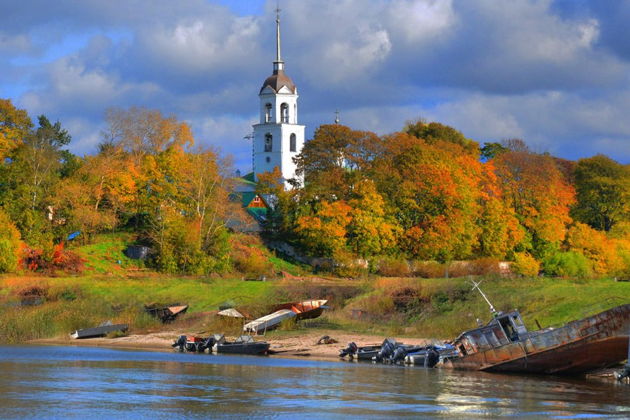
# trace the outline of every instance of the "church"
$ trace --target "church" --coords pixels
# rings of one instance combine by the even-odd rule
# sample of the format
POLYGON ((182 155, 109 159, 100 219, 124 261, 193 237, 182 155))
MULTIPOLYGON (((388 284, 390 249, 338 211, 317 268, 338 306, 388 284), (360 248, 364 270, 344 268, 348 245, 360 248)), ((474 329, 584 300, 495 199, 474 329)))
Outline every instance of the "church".
POLYGON ((285 188, 291 188, 288 179, 295 179, 300 180, 296 175, 297 166, 293 160, 302 150, 305 139, 305 126, 298 123, 298 93, 296 85, 285 72, 281 52, 280 23, 279 10, 276 10, 276 56, 273 62, 273 73, 265 79, 259 92, 259 122, 253 125, 252 147, 253 159, 253 172, 237 179, 238 183, 234 190, 239 196, 244 207, 253 215, 258 218, 263 217, 271 201, 269 197, 261 197, 254 193, 259 174, 273 171, 277 166, 280 171, 285 188))

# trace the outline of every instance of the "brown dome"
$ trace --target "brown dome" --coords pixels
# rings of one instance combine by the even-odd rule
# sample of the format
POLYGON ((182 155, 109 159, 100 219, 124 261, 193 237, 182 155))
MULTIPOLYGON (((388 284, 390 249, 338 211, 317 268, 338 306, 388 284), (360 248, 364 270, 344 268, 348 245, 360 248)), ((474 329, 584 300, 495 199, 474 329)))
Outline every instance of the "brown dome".
POLYGON ((260 92, 261 94, 266 87, 271 87, 276 94, 282 87, 286 87, 294 94, 296 93, 296 89, 295 85, 291 79, 285 74, 283 70, 277 70, 270 76, 265 80, 261 88, 260 92))

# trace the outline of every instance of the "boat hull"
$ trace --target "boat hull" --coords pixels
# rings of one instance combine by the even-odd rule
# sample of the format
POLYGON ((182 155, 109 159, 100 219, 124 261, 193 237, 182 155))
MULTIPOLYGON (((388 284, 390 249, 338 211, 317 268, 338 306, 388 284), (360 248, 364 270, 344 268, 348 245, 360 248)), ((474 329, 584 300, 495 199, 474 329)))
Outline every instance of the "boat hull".
POLYGON ((531 333, 524 339, 501 346, 481 350, 476 353, 449 358, 444 361, 445 367, 496 372, 511 372, 557 374, 578 374, 618 364, 627 358, 630 326, 630 305, 623 305, 590 317, 569 323, 560 328, 543 330, 531 333))
POLYGON ((266 354, 269 349, 270 344, 265 342, 260 342, 258 343, 230 344, 220 344, 216 345, 216 352, 222 354, 231 354, 254 355, 259 355, 266 354))

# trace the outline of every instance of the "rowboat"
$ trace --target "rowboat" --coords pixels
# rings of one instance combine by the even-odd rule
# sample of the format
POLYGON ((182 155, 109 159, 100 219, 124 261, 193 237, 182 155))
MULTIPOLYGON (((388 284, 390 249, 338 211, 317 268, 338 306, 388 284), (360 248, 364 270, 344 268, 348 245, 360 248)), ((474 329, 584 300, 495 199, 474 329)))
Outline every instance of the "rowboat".
POLYGON ((111 322, 107 322, 99 326, 78 330, 77 330, 69 335, 75 339, 79 339, 101 337, 105 336, 109 333, 119 331, 124 332, 128 330, 128 324, 112 324, 111 322))
POLYGON ((277 327, 279 326, 281 322, 296 317, 296 313, 289 309, 282 309, 262 317, 248 323, 243 326, 243 331, 258 334, 277 327))
POLYGON ((318 318, 323 312, 323 310, 328 308, 325 304, 329 301, 321 299, 319 300, 311 300, 285 303, 276 305, 273 310, 276 311, 286 309, 293 311, 296 315, 296 320, 318 318))

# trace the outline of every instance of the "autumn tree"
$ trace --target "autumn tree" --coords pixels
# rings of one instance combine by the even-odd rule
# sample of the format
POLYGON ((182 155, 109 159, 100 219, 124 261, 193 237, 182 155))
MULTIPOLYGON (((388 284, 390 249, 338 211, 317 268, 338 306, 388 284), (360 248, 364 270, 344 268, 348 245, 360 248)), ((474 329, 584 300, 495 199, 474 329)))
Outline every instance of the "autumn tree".
POLYGON ((511 151, 499 155, 494 162, 505 202, 514 212, 520 223, 526 230, 529 239, 524 240, 524 250, 532 250, 536 256, 541 257, 548 246, 558 248, 565 237, 567 226, 572 220, 569 214, 569 209, 575 200, 575 190, 567 181, 551 156, 537 154, 526 151, 511 151))
POLYGON ((447 125, 436 122, 432 122, 428 123, 421 119, 412 122, 408 122, 402 131, 417 138, 423 139, 427 144, 434 144, 438 142, 447 142, 459 145, 467 152, 477 155, 479 152, 479 146, 477 142, 467 138, 459 131, 447 125))
POLYGON ((575 169, 575 182, 577 194, 577 202, 571 212, 575 218, 599 230, 609 231, 619 221, 630 221, 630 166, 622 165, 603 155, 598 155, 593 157, 579 160, 575 169))
POLYGON ((30 132, 33 126, 30 118, 25 110, 17 109, 9 99, 0 99, 0 161, 4 160, 14 148, 18 146, 30 132))

